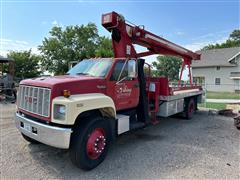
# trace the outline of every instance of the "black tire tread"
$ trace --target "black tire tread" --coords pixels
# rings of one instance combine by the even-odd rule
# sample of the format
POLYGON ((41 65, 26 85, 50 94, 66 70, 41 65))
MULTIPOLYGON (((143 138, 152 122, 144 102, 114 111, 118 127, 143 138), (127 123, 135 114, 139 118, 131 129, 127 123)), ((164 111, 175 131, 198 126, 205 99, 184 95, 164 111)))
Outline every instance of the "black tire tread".
POLYGON ((96 167, 97 166, 104 160, 108 150, 108 147, 110 143, 110 127, 107 120, 102 118, 103 117, 92 117, 87 119, 87 121, 81 121, 81 123, 77 124, 73 130, 73 133, 71 137, 70 151, 69 155, 71 160, 73 164, 80 168, 84 170, 90 170, 96 167), (107 134, 107 144, 105 149, 101 156, 98 159, 94 160, 90 160, 87 156, 85 152, 85 145, 89 131, 93 128, 100 127, 98 126, 102 126, 104 127, 107 134))
POLYGON ((191 116, 189 116, 188 111, 188 110, 190 103, 193 103, 194 105, 194 112, 196 109, 196 104, 193 97, 187 99, 184 101, 186 101, 184 109, 184 117, 188 120, 189 120, 193 117, 191 116))

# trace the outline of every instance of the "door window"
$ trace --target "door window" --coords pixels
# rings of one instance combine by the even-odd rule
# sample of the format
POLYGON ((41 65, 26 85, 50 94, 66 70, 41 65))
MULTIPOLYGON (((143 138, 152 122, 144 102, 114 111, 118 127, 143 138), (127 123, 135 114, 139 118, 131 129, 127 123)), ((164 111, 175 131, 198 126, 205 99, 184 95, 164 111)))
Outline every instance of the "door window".
POLYGON ((128 64, 126 60, 121 60, 116 63, 111 76, 110 79, 112 81, 118 81, 124 78, 126 80, 132 80, 132 78, 129 78, 128 75, 128 64))

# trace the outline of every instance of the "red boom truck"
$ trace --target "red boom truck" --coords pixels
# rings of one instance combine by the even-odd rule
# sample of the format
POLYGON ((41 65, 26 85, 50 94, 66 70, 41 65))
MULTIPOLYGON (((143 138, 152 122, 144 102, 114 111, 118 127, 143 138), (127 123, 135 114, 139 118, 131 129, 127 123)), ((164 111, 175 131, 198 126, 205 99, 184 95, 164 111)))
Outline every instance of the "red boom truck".
POLYGON ((83 60, 71 69, 67 74, 62 76, 33 78, 21 81, 19 90, 18 107, 16 115, 16 126, 20 131, 24 139, 32 143, 40 142, 55 147, 65 149, 69 149, 70 158, 73 163, 80 168, 87 170, 94 168, 100 164, 105 158, 111 142, 115 140, 117 136, 123 133, 157 123, 156 117, 167 117, 179 113, 183 113, 187 119, 190 119, 197 108, 197 103, 202 101, 202 97, 204 93, 201 87, 193 85, 190 67, 191 61, 200 59, 200 55, 188 50, 165 39, 146 31, 142 26, 131 25, 125 21, 124 17, 115 12, 102 14, 102 24, 112 35, 112 41, 115 58, 96 58, 83 60), (154 54, 171 55, 183 58, 179 84, 180 85, 181 77, 184 68, 186 64, 189 70, 190 86, 186 87, 171 88, 167 78, 163 77, 152 77, 144 75, 144 61, 141 57, 154 54), (139 53, 135 52, 134 43, 147 48, 147 51, 139 53))

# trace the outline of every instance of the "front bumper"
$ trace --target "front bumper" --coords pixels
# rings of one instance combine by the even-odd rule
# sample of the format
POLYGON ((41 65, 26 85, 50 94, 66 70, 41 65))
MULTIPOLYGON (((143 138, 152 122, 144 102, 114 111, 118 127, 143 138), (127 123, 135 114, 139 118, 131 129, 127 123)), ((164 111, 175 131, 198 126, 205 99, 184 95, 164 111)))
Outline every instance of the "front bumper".
POLYGON ((44 144, 63 149, 68 149, 70 144, 70 139, 72 131, 71 128, 64 128, 56 127, 36 122, 29 119, 20 115, 21 114, 16 113, 16 117, 15 119, 16 125, 20 132, 31 138, 44 144))

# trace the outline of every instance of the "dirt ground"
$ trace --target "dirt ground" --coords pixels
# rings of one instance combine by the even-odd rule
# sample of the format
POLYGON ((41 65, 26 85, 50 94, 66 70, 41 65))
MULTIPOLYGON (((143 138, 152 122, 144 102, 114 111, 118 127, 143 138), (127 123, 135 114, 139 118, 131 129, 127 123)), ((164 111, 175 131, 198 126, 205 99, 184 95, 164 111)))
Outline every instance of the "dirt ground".
POLYGON ((192 120, 186 120, 176 117, 162 119, 158 125, 145 128, 145 129, 133 132, 120 136, 112 146, 107 157, 103 163, 95 169, 88 172, 83 171, 73 166, 68 157, 68 151, 54 148, 42 144, 38 145, 32 145, 25 141, 15 127, 14 118, 15 105, 11 104, 0 104, 0 122, 1 166, 0 171, 1 179, 161 179, 240 179, 240 131, 233 126, 233 119, 226 117, 216 115, 205 110, 198 111, 192 120))

